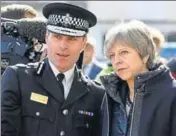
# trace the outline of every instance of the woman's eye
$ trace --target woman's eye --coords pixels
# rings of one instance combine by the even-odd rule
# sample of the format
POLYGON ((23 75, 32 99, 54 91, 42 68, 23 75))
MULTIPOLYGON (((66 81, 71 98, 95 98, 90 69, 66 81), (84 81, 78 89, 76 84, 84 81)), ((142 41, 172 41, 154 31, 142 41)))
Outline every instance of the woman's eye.
POLYGON ((109 57, 111 60, 114 56, 114 54, 110 54, 109 57))
POLYGON ((125 55, 129 52, 127 51, 121 51, 120 53, 121 55, 125 55))

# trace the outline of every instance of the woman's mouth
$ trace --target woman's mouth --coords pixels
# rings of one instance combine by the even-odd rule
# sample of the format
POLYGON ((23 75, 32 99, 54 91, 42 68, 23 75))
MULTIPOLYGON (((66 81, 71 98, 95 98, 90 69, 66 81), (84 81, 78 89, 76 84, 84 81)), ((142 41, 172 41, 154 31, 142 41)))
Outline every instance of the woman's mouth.
POLYGON ((120 68, 116 71, 120 72, 124 70, 126 70, 126 68, 120 68))

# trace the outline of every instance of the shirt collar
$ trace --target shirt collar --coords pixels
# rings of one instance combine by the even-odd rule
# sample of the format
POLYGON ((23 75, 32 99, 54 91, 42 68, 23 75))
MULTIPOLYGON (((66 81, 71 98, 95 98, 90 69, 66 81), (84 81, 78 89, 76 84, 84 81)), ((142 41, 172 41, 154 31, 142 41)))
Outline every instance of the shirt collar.
MULTIPOLYGON (((64 81, 65 79, 67 83, 68 82, 72 79, 74 75, 75 65, 71 68, 71 69, 63 73, 65 76, 64 81)), ((49 64, 56 78, 58 74, 62 72, 59 72, 52 62, 49 60, 49 64)))

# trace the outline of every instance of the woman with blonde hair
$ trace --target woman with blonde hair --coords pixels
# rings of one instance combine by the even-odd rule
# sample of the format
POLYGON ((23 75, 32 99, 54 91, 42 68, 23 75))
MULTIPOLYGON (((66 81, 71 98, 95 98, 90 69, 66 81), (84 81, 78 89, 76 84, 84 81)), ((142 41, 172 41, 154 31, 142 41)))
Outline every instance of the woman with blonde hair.
POLYGON ((169 70, 166 66, 161 63, 156 63, 155 60, 156 55, 155 54, 156 48, 149 29, 147 25, 139 21, 129 21, 131 22, 113 26, 107 33, 105 39, 104 46, 104 50, 106 55, 110 60, 114 69, 114 73, 101 77, 101 81, 106 89, 106 93, 102 105, 102 136, 176 136, 176 80, 173 79, 169 70))
POLYGON ((164 45, 165 39, 165 38, 162 32, 158 29, 150 26, 149 29, 152 35, 154 43, 155 43, 156 47, 156 54, 157 60, 161 61, 162 63, 167 64, 168 62, 168 60, 167 59, 160 56, 160 52, 163 45, 164 45))

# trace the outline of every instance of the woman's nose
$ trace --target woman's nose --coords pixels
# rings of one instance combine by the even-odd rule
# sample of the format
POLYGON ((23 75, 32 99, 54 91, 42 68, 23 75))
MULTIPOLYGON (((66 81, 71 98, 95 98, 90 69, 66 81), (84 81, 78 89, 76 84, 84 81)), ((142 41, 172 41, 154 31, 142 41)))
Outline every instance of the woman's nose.
POLYGON ((117 64, 122 63, 122 60, 120 56, 119 55, 115 55, 114 59, 114 63, 117 64))

